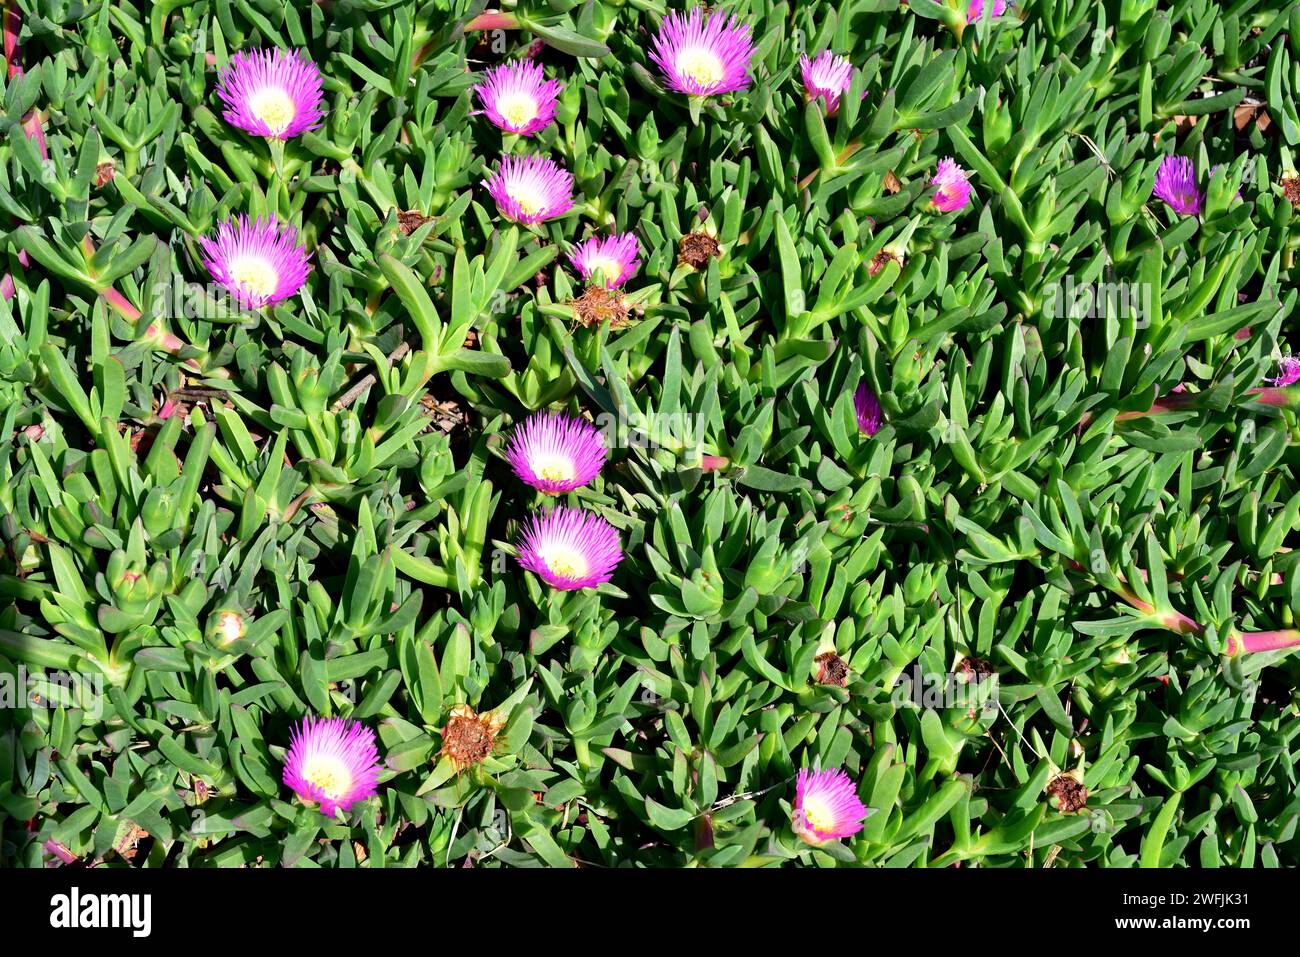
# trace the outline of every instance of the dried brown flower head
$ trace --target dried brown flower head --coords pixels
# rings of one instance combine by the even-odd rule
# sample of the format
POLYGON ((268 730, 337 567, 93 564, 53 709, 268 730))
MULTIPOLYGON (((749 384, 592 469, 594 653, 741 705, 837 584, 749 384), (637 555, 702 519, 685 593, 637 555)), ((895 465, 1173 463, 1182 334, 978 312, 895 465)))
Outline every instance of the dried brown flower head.
POLYGON ((432 220, 432 218, 424 215, 418 211, 414 210, 399 211, 397 218, 399 227, 405 235, 410 235, 422 226, 432 220))
POLYGON ((720 245, 714 237, 703 232, 694 232, 682 237, 679 246, 679 262, 700 269, 705 268, 710 259, 720 255, 720 245))
POLYGON ((462 432, 468 427, 469 417, 465 409, 455 400, 439 400, 429 393, 425 393, 420 400, 421 412, 431 420, 423 431, 436 430, 451 435, 462 432))
POLYGON ((887 250, 882 250, 874 256, 868 267, 868 272, 870 276, 876 276, 891 261, 897 261, 901 269, 903 262, 902 258, 887 250))
POLYGON ((1283 178, 1281 181, 1285 196, 1294 208, 1300 209, 1300 175, 1283 178))
POLYGON ((570 303, 574 310, 575 320, 586 329, 607 321, 613 329, 628 324, 629 310, 619 290, 610 291, 599 286, 591 286, 579 297, 570 303))
POLYGON ((848 667, 846 662, 834 652, 828 651, 816 656, 814 660, 818 666, 816 679, 818 683, 837 686, 843 688, 847 683, 848 667))
POLYGON ((1077 813, 1086 807, 1088 792, 1086 788, 1075 773, 1064 773, 1059 775, 1047 785, 1046 792, 1050 798, 1056 798, 1056 805, 1059 811, 1064 814, 1077 813))
POLYGON ((497 736, 503 724, 502 720, 492 712, 477 714, 467 705, 462 704, 453 708, 442 734, 443 741, 440 755, 449 758, 455 765, 459 772, 482 763, 491 753, 497 736))

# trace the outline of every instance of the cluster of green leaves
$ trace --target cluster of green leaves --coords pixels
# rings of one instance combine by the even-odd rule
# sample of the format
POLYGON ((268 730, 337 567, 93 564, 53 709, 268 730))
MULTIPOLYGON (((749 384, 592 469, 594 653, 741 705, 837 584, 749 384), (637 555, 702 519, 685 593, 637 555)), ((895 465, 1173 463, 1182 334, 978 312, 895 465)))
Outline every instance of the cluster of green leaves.
POLYGON ((1296 397, 1258 391, 1292 333, 1300 224, 1281 184, 1300 145, 1300 7, 1261 0, 1029 0, 971 26, 954 0, 734 1, 757 43, 750 90, 693 105, 666 91, 645 50, 664 10, 660 0, 529 0, 481 29, 484 0, 15 1, 5 50, 25 61, 3 85, 0 193, 11 294, 0 303, 0 678, 31 679, 0 711, 0 859, 32 867, 55 855, 145 866, 696 865, 1084 866, 1297 864, 1299 714, 1289 637, 1300 596, 1296 397), (620 528, 626 556, 613 582, 591 592, 553 592, 509 558, 519 518, 542 503, 500 461, 501 433, 539 407, 562 407, 626 424, 601 479, 571 497, 620 528), (567 83, 556 122, 530 144, 574 173, 576 212, 537 228, 509 227, 479 184, 503 150, 520 149, 473 112, 474 70, 529 54, 567 83), (300 228, 316 267, 299 296, 253 317, 175 308, 175 283, 206 281, 196 242, 222 218, 272 213, 300 228), (221 120, 215 74, 233 51, 258 46, 304 49, 325 75, 326 124, 274 151, 221 120), (380 794, 340 822, 299 805, 279 780, 291 722, 309 713, 351 716, 376 729, 384 766, 380 794), (559 258, 569 243, 610 228, 636 232, 643 253, 628 327, 576 327, 569 302, 581 289, 559 258), (813 851, 790 833, 795 773, 812 766, 845 768, 871 812, 860 835, 813 851), (449 711, 462 703, 504 720, 491 758, 460 774, 438 756, 449 711), (1160 158, 1192 156, 1208 193, 1203 215, 1181 219, 1150 196, 1160 158), (1149 296, 1142 314, 1077 315, 1053 306, 1065 282, 1133 284, 1149 296), (803 98, 798 59, 830 47, 858 68, 836 115, 803 98), (973 173, 973 204, 949 215, 929 207, 935 163, 949 154, 973 173), (722 254, 701 271, 678 263, 678 241, 696 228, 716 234, 722 254), (852 393, 863 382, 879 395, 886 424, 874 437, 858 432, 852 393), (998 681, 959 683, 937 704, 899 690, 987 669, 998 681), (1052 783, 1069 771, 1088 789, 1084 809, 1060 808, 1052 783), (849 666, 846 686, 822 682, 817 658, 832 650, 849 666), (1242 651, 1241 635, 1277 632, 1282 648, 1242 651))

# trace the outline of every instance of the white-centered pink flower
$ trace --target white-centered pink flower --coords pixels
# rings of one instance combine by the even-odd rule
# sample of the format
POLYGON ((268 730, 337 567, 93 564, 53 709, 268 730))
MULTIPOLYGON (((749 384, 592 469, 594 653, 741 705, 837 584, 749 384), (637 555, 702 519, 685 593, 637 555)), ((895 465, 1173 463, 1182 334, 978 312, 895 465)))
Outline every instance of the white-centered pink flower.
POLYGON ((298 244, 296 230, 288 224, 281 224, 274 218, 249 220, 246 215, 220 223, 214 238, 199 238, 203 261, 215 281, 226 287, 239 303, 247 308, 256 309, 284 300, 298 292, 311 269, 305 249, 298 244))
POLYGON ((234 126, 256 136, 285 140, 321 126, 322 78, 316 65, 302 53, 274 49, 239 52, 232 56, 218 76, 217 95, 227 106, 222 115, 234 126))
POLYGON ((796 834, 807 843, 816 845, 851 836, 861 830, 868 810, 859 798, 853 780, 841 769, 815 770, 801 769, 798 773, 796 797, 792 818, 792 824, 796 834))
POLYGON ((631 232, 602 237, 591 237, 576 246, 568 254, 569 260, 585 281, 594 282, 598 273, 603 277, 605 289, 612 290, 622 285, 634 275, 639 265, 637 239, 631 232))
POLYGON ((518 156, 511 155, 502 158, 497 169, 484 181, 484 185, 495 201, 501 214, 510 220, 526 225, 536 224, 562 215, 573 207, 573 176, 549 159, 538 155, 518 156))
POLYGON ((377 792, 379 765, 374 732, 357 721, 340 718, 319 718, 308 716, 294 727, 284 765, 283 782, 307 802, 319 805, 319 811, 329 817, 334 817, 338 811, 347 812, 356 802, 365 800, 377 792))
POLYGON ((708 96, 745 89, 750 83, 749 68, 754 49, 749 26, 721 11, 706 13, 697 5, 686 14, 672 10, 666 15, 652 44, 649 57, 660 69, 667 83, 673 90, 691 96, 708 96))
POLYGON ((505 457, 521 480, 547 494, 565 493, 589 484, 600 471, 609 453, 600 431, 585 420, 557 411, 542 411, 531 416, 515 428, 505 450, 505 457))
POLYGON ((483 107, 483 113, 499 128, 507 132, 522 135, 533 135, 551 123, 555 119, 557 100, 564 87, 558 81, 546 79, 540 64, 526 60, 502 64, 487 71, 482 79, 473 89, 483 107))
POLYGON ((521 566, 535 573, 551 586, 559 590, 572 590, 595 587, 610 580, 623 556, 618 532, 606 519, 594 512, 561 506, 529 517, 523 525, 518 545, 517 559, 521 566))
POLYGON ((848 90, 852 79, 852 65, 847 58, 835 54, 830 50, 824 50, 811 60, 806 54, 799 59, 806 99, 811 100, 820 98, 824 101, 825 109, 829 116, 837 112, 841 96, 848 90))

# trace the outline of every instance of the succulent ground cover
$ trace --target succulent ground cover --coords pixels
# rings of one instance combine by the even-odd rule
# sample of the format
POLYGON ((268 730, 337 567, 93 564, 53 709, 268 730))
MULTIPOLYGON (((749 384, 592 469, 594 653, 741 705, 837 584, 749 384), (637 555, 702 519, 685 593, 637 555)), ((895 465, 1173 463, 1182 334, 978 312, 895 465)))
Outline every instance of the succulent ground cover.
POLYGON ((0 860, 22 866, 1252 866, 1297 864, 1297 663, 1300 361, 1291 359, 1300 223, 1300 7, 1271 0, 1121 0, 730 2, 712 8, 555 0, 487 9, 481 1, 9 0, 4 9, 0 377, 0 860))

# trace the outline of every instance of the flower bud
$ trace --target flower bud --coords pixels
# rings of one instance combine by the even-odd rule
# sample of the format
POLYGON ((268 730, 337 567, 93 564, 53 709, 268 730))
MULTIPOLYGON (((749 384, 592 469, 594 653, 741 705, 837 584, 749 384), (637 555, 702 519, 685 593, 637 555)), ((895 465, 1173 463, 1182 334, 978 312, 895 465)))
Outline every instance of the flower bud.
POLYGON ((153 487, 147 496, 141 508, 141 518, 146 530, 151 537, 157 537, 172 529, 174 524, 176 502, 174 497, 169 490, 159 487, 153 487))
POLYGON ((246 633, 246 626, 243 616, 233 609, 224 609, 211 616, 208 632, 208 639, 210 643, 223 650, 230 650, 238 642, 243 639, 246 633))
POLYGON ((660 152, 661 140, 654 117, 653 113, 650 113, 642 124, 637 135, 637 152, 642 161, 649 163, 657 160, 660 152))

